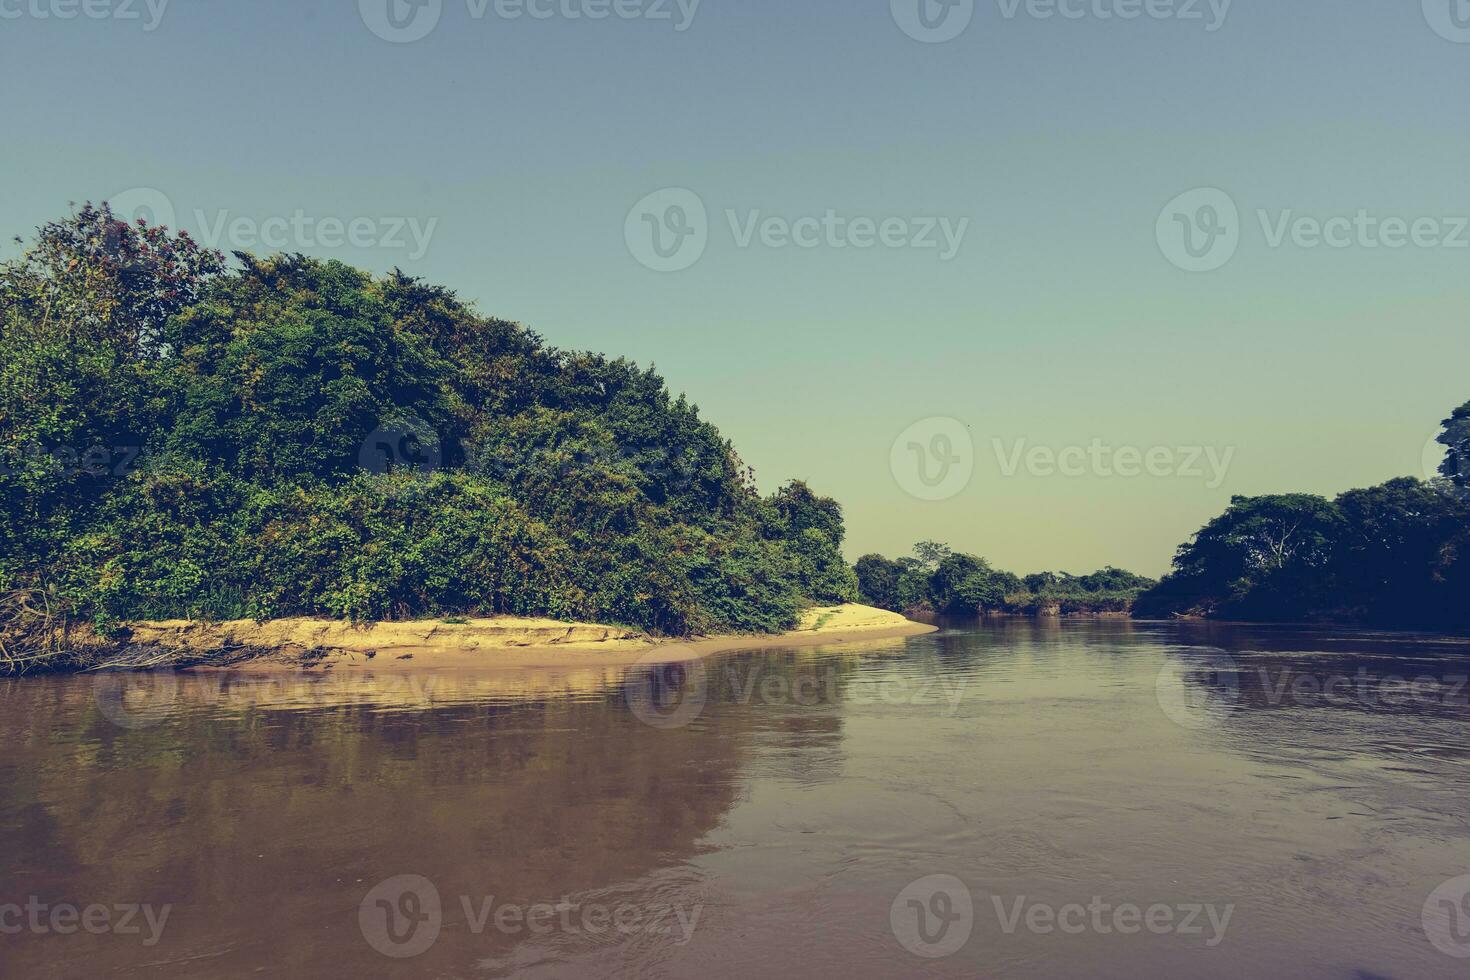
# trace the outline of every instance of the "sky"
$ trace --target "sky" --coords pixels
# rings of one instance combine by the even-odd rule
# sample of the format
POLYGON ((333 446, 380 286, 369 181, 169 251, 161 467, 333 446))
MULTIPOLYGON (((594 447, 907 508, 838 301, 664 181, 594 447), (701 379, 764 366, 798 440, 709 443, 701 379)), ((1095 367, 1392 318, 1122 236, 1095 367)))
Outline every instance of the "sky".
POLYGON ((159 217, 222 249, 303 251, 381 272, 396 267, 454 289, 484 312, 527 324, 558 347, 592 349, 653 365, 731 439, 766 491, 797 477, 845 505, 849 553, 904 553, 918 539, 937 539, 1018 572, 1119 566, 1158 575, 1180 543, 1238 494, 1339 491, 1425 471, 1426 447, 1449 411, 1470 399, 1470 166, 1470 1, 1341 4, 1322 0, 544 0, 0 0, 1 233, 26 236, 77 201, 109 199, 128 213, 159 217))

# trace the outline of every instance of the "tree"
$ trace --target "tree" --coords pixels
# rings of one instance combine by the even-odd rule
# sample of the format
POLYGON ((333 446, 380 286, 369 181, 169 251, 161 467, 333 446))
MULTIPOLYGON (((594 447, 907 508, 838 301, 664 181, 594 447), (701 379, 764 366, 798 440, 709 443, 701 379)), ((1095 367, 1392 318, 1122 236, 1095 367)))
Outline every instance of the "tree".
POLYGON ((1459 493, 1443 493, 1445 486, 1455 488, 1465 450, 1462 423, 1470 420, 1470 413, 1464 405, 1446 422, 1441 441, 1452 449, 1442 484, 1401 477, 1376 487, 1347 491, 1330 502, 1320 497, 1298 494, 1233 499, 1229 508, 1178 550, 1173 573, 1139 598, 1134 610, 1139 615, 1197 614, 1263 620, 1341 620, 1398 626, 1461 627, 1470 624, 1470 510, 1459 493))
POLYGON ((1454 410, 1451 416, 1442 422, 1443 430, 1436 440, 1447 447, 1448 452, 1439 469, 1439 473, 1462 497, 1470 494, 1470 401, 1454 410))
POLYGON ((914 556, 891 560, 876 554, 864 555, 855 565, 864 601, 896 611, 916 610, 949 615, 962 615, 996 611, 1029 612, 1042 605, 1061 604, 1067 612, 1126 611, 1139 593, 1155 584, 1153 580, 1111 567, 1082 577, 1046 572, 1027 576, 1025 580, 1010 572, 994 569, 984 558, 954 551, 948 545, 926 540, 915 545, 914 556))
POLYGON ((859 558, 854 566, 862 601, 875 607, 892 610, 899 610, 899 582, 906 566, 900 561, 891 560, 879 554, 868 554, 859 558))
POLYGON ((943 561, 953 553, 948 545, 932 541, 921 541, 914 545, 913 552, 915 559, 924 570, 931 573, 937 570, 943 561))
POLYGON ((1414 478, 1400 478, 1374 488, 1349 491, 1337 498, 1347 528, 1333 557, 1334 575, 1343 606, 1355 616, 1369 622, 1434 623, 1446 612, 1451 597, 1445 594, 1445 582, 1459 558, 1466 517, 1464 505, 1414 478))

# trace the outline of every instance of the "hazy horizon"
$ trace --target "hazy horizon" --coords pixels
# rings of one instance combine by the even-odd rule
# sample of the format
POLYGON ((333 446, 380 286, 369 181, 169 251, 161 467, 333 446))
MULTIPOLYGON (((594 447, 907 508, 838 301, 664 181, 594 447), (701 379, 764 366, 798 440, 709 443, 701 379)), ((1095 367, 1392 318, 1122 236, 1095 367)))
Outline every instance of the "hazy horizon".
POLYGON ((934 538, 1018 572, 1117 565, 1157 576, 1183 540, 1238 494, 1339 491, 1424 472, 1424 449, 1451 410, 1467 400, 1470 135, 1441 109, 1470 76, 1470 42, 1448 0, 1343 11, 1339 5, 1107 0, 976 4, 891 4, 542 0, 368 0, 312 9, 273 0, 245 6, 100 0, 68 20, 64 0, 0 1, 0 61, 17 99, 6 105, 9 179, 0 191, 6 245, 87 198, 140 206, 222 249, 301 251, 382 272, 398 266, 537 331, 558 347, 591 349, 657 366, 735 445, 766 491, 797 477, 845 505, 849 553, 903 554, 915 540, 934 538), (1076 476, 1045 471, 1052 453, 1076 476))

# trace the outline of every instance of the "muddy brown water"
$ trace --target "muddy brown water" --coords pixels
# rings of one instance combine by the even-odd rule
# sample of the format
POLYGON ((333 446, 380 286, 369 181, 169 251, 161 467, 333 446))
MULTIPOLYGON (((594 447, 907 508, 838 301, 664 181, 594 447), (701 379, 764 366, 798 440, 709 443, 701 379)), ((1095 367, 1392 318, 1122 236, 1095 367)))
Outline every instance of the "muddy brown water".
POLYGON ((927 636, 785 651, 748 650, 678 667, 337 676, 162 675, 16 679, 0 682, 0 975, 7 977, 949 977, 1467 977, 1470 966, 1470 644, 1462 639, 1358 631, 1109 622, 954 624, 927 636))

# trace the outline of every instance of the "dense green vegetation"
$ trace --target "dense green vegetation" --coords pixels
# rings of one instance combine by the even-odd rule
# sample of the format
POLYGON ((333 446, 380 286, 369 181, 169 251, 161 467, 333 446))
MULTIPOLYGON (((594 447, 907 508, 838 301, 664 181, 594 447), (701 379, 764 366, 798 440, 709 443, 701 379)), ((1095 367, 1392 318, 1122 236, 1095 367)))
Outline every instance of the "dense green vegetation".
POLYGON ((447 291, 397 273, 379 280, 345 265, 288 255, 230 263, 179 233, 117 221, 106 208, 84 207, 66 220, 47 224, 21 257, 0 268, 0 592, 31 595, 105 627, 135 618, 271 618, 303 613, 362 619, 480 613, 534 614, 635 625, 660 634, 779 630, 791 626, 806 603, 855 599, 856 578, 839 553, 844 524, 839 506, 796 481, 763 498, 729 442, 652 371, 596 354, 560 351, 517 324, 480 315, 447 291))
POLYGON ((1329 620, 1404 627, 1470 628, 1470 415, 1469 402, 1445 420, 1438 441, 1449 449, 1438 478, 1428 482, 1403 477, 1377 487, 1348 491, 1331 500, 1305 493, 1234 498, 1226 511, 1203 528, 1175 554, 1172 573, 1139 599, 1133 611, 1142 617, 1184 614, 1266 621, 1329 620))
POLYGON ((896 611, 1133 612, 1140 616, 1195 615, 1276 621, 1320 619, 1422 627, 1470 627, 1470 402, 1446 419, 1440 441, 1450 450, 1439 480, 1402 479, 1329 499, 1300 493, 1239 499, 1177 551, 1173 572, 1159 583, 1119 570, 1020 577, 931 541, 898 560, 868 554, 850 568, 841 557, 842 509, 796 481, 763 498, 731 445, 653 371, 601 355, 557 350, 520 325, 480 315, 448 291, 397 273, 382 278, 297 255, 227 260, 179 233, 115 220, 106 208, 87 207, 44 227, 21 257, 0 266, 0 669, 13 668, 17 624, 60 617, 110 629, 131 619, 320 616, 367 619, 507 613, 623 623, 664 635, 788 629, 808 603, 858 599, 896 611))
POLYGON ((1158 583, 1111 567, 1084 577, 1044 573, 1022 577, 993 569, 983 560, 928 541, 917 545, 913 556, 894 560, 872 554, 858 560, 855 569, 864 601, 898 611, 944 613, 1059 611, 1065 613, 1127 611, 1138 617, 1194 616, 1271 622, 1322 621, 1416 628, 1470 629, 1470 406, 1468 402, 1445 419, 1438 440, 1448 451, 1437 479, 1400 478, 1376 487, 1345 492, 1332 500, 1306 493, 1233 498, 1230 507, 1178 549, 1171 573, 1158 583))
POLYGON ((983 557, 953 552, 948 546, 927 540, 916 545, 912 556, 891 559, 875 554, 865 555, 854 565, 864 602, 887 609, 910 613, 964 615, 985 612, 1034 613, 1054 610, 1061 613, 1126 612, 1138 594, 1155 584, 1153 580, 1111 567, 1084 576, 1047 572, 1020 577, 1012 573, 993 569, 983 557))

